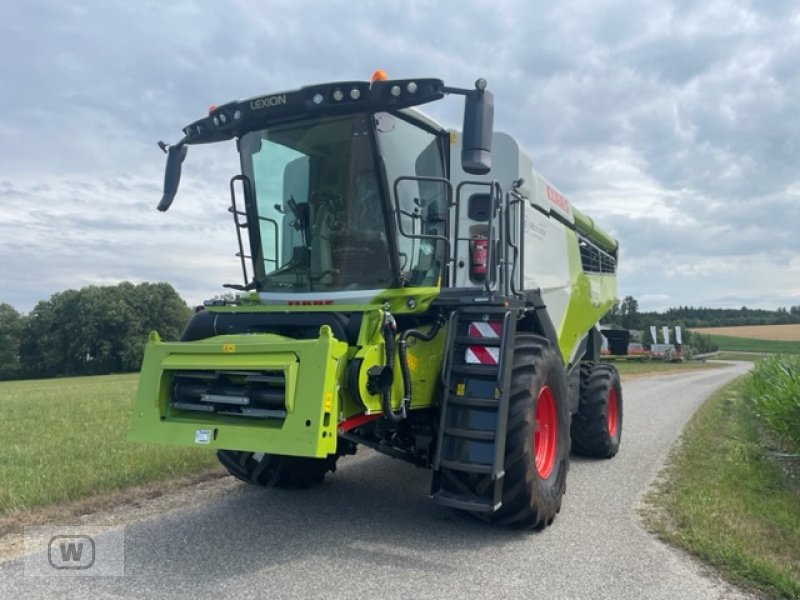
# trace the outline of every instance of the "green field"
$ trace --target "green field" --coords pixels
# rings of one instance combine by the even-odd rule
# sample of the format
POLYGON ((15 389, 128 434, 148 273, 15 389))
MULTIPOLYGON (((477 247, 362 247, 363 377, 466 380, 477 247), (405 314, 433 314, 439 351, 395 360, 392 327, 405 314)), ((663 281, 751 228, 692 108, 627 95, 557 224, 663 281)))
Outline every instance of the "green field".
POLYGON ((723 360, 736 361, 753 362, 755 363, 767 357, 760 353, 738 352, 726 351, 724 352, 718 352, 709 358, 713 360, 723 360))
POLYGON ((685 430, 682 444, 672 453, 666 473, 657 487, 646 499, 645 519, 651 529, 667 540, 710 562, 736 582, 754 586, 776 598, 800 598, 800 486, 765 447, 750 405, 744 396, 742 379, 714 395, 695 415, 685 430))
POLYGON ((772 340, 734 337, 730 336, 715 335, 711 335, 712 343, 719 345, 720 351, 731 351, 763 353, 800 354, 800 341, 772 340))
POLYGON ((127 441, 127 431, 135 393, 137 375, 122 375, 6 382, 0 382, 0 413, 3 425, 2 441, 0 445, 0 514, 74 500, 104 492, 209 469, 216 464, 215 455, 206 449, 180 448, 137 444, 127 441))

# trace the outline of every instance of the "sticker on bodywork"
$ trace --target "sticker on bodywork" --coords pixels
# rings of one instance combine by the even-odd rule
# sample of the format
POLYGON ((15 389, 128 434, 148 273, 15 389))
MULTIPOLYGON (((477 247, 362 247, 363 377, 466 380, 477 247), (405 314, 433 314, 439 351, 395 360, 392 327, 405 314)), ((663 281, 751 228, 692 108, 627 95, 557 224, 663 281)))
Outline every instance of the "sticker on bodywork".
POLYGON ((207 445, 211 442, 213 434, 212 430, 204 429, 199 429, 195 431, 195 443, 198 444, 207 445))

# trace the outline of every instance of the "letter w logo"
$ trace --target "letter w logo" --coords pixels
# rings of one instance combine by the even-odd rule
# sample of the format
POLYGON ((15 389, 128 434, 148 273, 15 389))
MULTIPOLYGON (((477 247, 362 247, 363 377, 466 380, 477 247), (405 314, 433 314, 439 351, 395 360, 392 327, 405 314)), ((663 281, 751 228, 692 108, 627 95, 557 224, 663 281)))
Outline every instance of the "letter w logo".
POLYGON ((84 544, 82 543, 61 543, 60 548, 62 560, 64 562, 71 561, 76 562, 80 562, 83 551, 84 544))
POLYGON ((48 562, 54 569, 63 570, 77 570, 90 568, 95 563, 95 541, 88 535, 61 535, 51 538, 48 548, 48 562))

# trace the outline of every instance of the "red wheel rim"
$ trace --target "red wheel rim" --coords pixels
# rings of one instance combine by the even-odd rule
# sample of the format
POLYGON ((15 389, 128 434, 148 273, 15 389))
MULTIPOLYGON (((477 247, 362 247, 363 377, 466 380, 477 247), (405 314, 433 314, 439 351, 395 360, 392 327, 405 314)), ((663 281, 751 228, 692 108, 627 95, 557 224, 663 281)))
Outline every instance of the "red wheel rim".
POLYGON ((617 431, 618 417, 618 407, 617 396, 615 388, 611 387, 609 391, 607 414, 607 423, 609 435, 611 438, 615 437, 617 431))
POLYGON ((552 391, 548 386, 543 386, 539 392, 536 404, 534 422, 534 455, 535 465, 540 478, 545 479, 551 474, 556 462, 556 451, 558 438, 556 404, 552 391))

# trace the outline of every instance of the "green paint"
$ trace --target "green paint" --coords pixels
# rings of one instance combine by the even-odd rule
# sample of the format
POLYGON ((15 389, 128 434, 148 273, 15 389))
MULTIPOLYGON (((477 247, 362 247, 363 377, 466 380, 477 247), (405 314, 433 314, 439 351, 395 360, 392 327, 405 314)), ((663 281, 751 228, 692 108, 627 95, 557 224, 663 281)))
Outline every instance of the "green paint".
MULTIPOLYGON (((157 334, 152 334, 146 349, 136 400, 130 438, 137 441, 188 446, 195 446, 195 432, 209 429, 214 435, 208 446, 220 449, 254 451, 298 456, 323 457, 336 451, 337 427, 339 421, 361 413, 374 414, 382 411, 380 396, 367 391, 368 368, 385 364, 385 348, 381 333, 382 312, 373 306, 364 316, 355 348, 333 337, 329 326, 322 326, 317 340, 297 340, 273 334, 217 336, 194 342, 161 342, 157 334), (258 371, 263 370, 282 370, 285 376, 287 417, 283 419, 260 419, 171 409, 168 403, 174 372, 192 370, 258 371), (359 399, 348 390, 346 364, 353 360, 363 360, 358 377, 359 399)), ((443 357, 446 332, 444 327, 431 342, 410 339, 407 352, 412 386, 412 409, 428 408, 434 404, 443 357)), ((399 357, 395 357, 391 396, 393 408, 399 409, 403 395, 399 357)))
POLYGON ((612 306, 616 297, 617 287, 616 274, 588 274, 583 272, 579 248, 573 232, 568 231, 566 235, 566 251, 568 255, 570 274, 570 300, 557 331, 560 350, 566 365, 575 348, 587 333, 612 306))
POLYGON ((317 340, 298 340, 270 334, 217 336, 198 341, 162 343, 152 334, 146 350, 134 410, 130 436, 131 440, 179 445, 195 445, 196 430, 212 430, 213 437, 208 445, 220 449, 262 451, 296 456, 323 457, 336 451, 336 432, 339 401, 338 387, 343 375, 347 345, 335 339, 328 326, 322 326, 317 340), (238 371, 282 370, 285 374, 287 415, 285 419, 259 419, 176 410, 168 406, 168 398, 174 372, 187 370, 231 370, 238 371))

